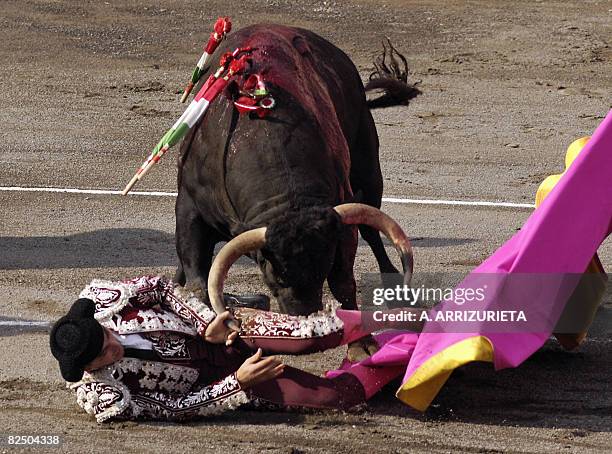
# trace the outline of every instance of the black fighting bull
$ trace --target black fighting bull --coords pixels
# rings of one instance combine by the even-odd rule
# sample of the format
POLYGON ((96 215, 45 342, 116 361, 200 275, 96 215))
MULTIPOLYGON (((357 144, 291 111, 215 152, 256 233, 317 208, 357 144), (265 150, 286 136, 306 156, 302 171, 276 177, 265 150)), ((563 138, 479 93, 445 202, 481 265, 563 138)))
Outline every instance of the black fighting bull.
MULTIPOLYGON (((322 288, 326 278, 333 296, 347 309, 356 309, 356 287, 353 269, 358 240, 355 225, 374 253, 382 273, 398 273, 385 252, 379 231, 389 236, 401 253, 404 271, 411 271, 412 260, 409 242, 397 224, 380 211, 383 183, 379 162, 377 133, 360 77, 354 65, 345 53, 318 35, 303 29, 267 24, 247 27, 231 35, 216 51, 212 61, 218 61, 220 55, 236 48, 250 48, 248 68, 212 105, 200 125, 186 137, 180 151, 176 211, 176 244, 180 264, 175 277, 177 283, 195 289, 206 290, 216 244, 252 230, 233 246, 233 255, 247 253, 259 264, 264 280, 283 311, 295 315, 312 313, 322 308, 322 288), (232 102, 241 96, 238 88, 254 73, 262 80, 276 104, 263 119, 255 113, 240 114, 232 102)), ((376 101, 377 105, 405 102, 419 92, 406 84, 406 66, 402 72, 394 57, 387 67, 385 55, 377 64, 378 71, 366 88, 384 89, 387 96, 376 101)), ((355 359, 374 347, 366 341, 348 352, 355 359)), ((212 305, 223 305, 215 298, 212 305)))

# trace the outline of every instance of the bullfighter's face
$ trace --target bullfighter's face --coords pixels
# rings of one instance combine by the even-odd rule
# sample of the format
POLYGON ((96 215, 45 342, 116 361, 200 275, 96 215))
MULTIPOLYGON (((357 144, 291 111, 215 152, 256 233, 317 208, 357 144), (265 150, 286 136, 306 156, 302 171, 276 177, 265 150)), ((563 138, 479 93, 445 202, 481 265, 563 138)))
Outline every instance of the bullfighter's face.
POLYGON ((104 341, 102 349, 99 355, 93 360, 85 366, 85 370, 92 371, 111 364, 123 358, 124 354, 124 349, 120 342, 108 328, 103 328, 104 332, 104 341))

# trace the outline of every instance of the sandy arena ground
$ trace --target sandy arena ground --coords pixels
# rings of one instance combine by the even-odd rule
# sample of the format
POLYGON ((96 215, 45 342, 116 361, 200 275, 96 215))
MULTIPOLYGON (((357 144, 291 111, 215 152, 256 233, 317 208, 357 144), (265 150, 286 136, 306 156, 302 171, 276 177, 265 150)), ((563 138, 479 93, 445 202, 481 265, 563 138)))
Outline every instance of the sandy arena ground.
MULTIPOLYGON (((183 110, 177 101, 217 15, 232 15, 236 28, 259 22, 277 22, 311 28, 347 51, 366 79, 383 36, 389 36, 410 61, 411 79, 424 93, 408 106, 376 111, 387 197, 530 202, 543 177, 561 170, 565 148, 573 139, 590 134, 611 107, 612 73, 612 1, 521 1, 303 0, 123 2, 3 0, 0 4, 0 56, 3 63, 0 96, 0 186, 122 189, 157 140, 183 110)), ((609 291, 594 334, 575 352, 567 353, 551 342, 519 368, 495 373, 489 364, 474 364, 455 372, 427 413, 417 414, 393 398, 393 386, 358 412, 263 413, 242 411, 191 424, 121 423, 98 425, 78 409, 72 395, 65 390, 43 332, 0 329, 0 434, 62 434, 64 452, 310 452, 604 452, 612 449, 612 297, 609 291)), ((91 278, 117 279, 144 273, 174 273, 174 198, 0 192, 0 318, 53 320, 62 314, 91 278)), ((417 272, 448 271, 466 273, 521 227, 531 209, 384 204, 383 209, 397 219, 414 240, 417 272)), ((136 189, 175 191, 174 156, 168 156, 136 189)), ((237 293, 263 289, 255 267, 243 260, 234 269, 228 286, 237 293)), ((337 366, 345 350, 287 360, 314 373, 337 366)), ((369 249, 360 246, 356 273, 372 269, 375 262, 369 249)), ((609 240, 601 249, 603 265, 612 270, 612 244, 609 240)))

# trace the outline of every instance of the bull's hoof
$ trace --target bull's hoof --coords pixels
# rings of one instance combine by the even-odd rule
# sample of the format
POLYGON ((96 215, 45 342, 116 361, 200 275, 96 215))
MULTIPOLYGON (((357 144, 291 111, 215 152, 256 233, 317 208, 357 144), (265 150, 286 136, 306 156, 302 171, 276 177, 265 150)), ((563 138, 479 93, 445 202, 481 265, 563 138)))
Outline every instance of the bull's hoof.
POLYGON ((367 336, 349 344, 347 355, 347 359, 351 362, 358 362, 368 358, 379 350, 379 346, 375 340, 372 336, 367 336))

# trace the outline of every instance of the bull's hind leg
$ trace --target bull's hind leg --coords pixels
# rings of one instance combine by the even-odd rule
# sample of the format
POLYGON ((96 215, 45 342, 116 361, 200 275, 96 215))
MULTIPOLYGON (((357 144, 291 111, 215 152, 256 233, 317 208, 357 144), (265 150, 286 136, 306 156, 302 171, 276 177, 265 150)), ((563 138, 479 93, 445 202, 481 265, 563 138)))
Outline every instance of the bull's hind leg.
POLYGON ((192 200, 186 192, 180 190, 175 207, 176 219, 176 249, 180 263, 175 276, 175 281, 200 294, 207 301, 207 282, 214 252, 214 248, 219 239, 215 231, 205 223, 192 200))
MULTIPOLYGON (((369 109, 364 109, 357 139, 351 151, 351 184, 354 194, 360 194, 360 202, 380 209, 383 191, 383 180, 379 160, 379 145, 376 128, 369 109)), ((373 251, 381 273, 400 273, 392 263, 386 252, 379 231, 365 225, 359 225, 359 231, 361 235, 373 251)))

